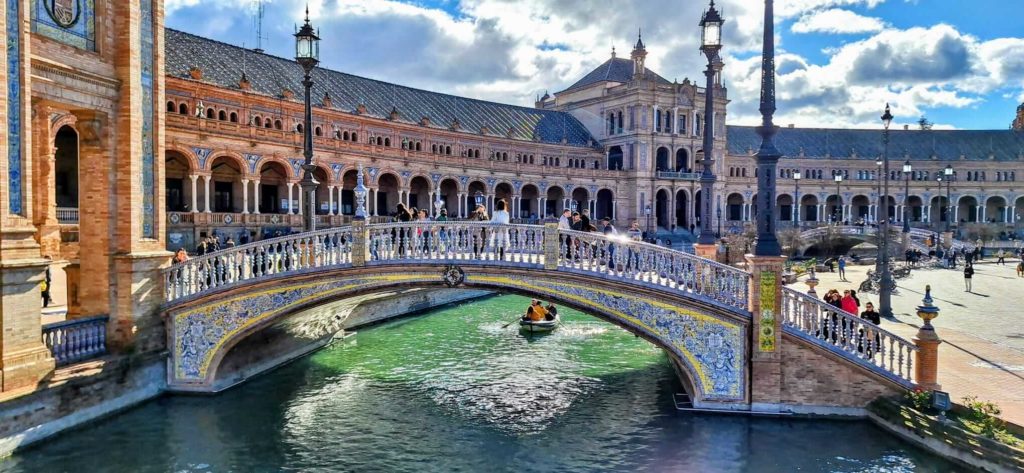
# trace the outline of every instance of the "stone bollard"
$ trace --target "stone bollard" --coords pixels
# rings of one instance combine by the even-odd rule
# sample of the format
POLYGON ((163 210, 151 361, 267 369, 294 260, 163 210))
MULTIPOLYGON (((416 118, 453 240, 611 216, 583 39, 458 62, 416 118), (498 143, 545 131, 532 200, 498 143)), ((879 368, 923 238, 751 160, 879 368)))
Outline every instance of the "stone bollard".
POLYGON ((925 390, 940 390, 941 386, 937 383, 938 355, 938 347, 941 341, 930 321, 938 316, 939 308, 933 305, 933 300, 930 294, 931 290, 930 284, 926 289, 926 293, 922 305, 917 307, 917 314, 924 322, 913 340, 918 349, 916 356, 915 379, 919 387, 925 390))
POLYGON ((714 261, 717 261, 718 249, 718 245, 713 243, 714 244, 700 244, 698 243, 693 245, 694 246, 695 254, 700 257, 714 261))
POLYGON ((809 272, 809 277, 805 280, 805 284, 809 287, 807 293, 809 295, 816 298, 818 297, 815 289, 819 282, 819 281, 816 277, 815 267, 811 266, 809 272))

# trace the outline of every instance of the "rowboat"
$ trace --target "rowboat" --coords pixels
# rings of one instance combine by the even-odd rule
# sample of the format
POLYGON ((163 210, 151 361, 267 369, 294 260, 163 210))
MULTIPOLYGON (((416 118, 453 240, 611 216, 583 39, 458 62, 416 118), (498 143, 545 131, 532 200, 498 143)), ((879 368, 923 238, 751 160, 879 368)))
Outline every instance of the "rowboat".
POLYGON ((553 331, 559 325, 559 316, 556 315, 554 320, 533 321, 527 320, 520 320, 520 331, 526 333, 545 333, 553 331))

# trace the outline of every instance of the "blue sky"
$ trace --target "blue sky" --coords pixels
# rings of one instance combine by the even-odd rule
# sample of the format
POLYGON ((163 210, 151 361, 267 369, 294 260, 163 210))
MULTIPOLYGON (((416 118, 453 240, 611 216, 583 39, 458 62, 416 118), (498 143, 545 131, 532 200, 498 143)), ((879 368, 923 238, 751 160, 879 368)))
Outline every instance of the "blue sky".
MULTIPOLYGON (((707 1, 676 0, 310 0, 311 17, 323 36, 322 57, 325 67, 415 87, 528 106, 538 94, 565 88, 609 58, 613 44, 621 57, 627 57, 640 27, 649 53, 648 66, 668 79, 700 78, 704 60, 697 51, 699 19, 707 1)), ((777 123, 801 126, 875 127, 886 102, 891 102, 899 124, 914 124, 922 114, 941 128, 1006 129, 1024 95, 1024 0, 776 0, 776 14, 779 62, 777 123)), ((731 101, 728 121, 732 124, 756 124, 763 6, 761 0, 717 0, 726 18, 724 75, 731 101)), ((226 42, 253 47, 256 42, 252 18, 252 0, 166 0, 166 25, 226 42)), ((291 57, 293 25, 301 20, 305 0, 265 0, 264 47, 271 54, 291 57)))

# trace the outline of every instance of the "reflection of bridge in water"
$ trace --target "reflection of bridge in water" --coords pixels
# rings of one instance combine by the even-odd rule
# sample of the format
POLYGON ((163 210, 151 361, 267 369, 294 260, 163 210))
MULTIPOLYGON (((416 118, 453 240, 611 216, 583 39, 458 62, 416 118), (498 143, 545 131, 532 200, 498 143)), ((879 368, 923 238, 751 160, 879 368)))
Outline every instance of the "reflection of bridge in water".
POLYGON ((239 342, 291 314, 337 300, 396 289, 423 287, 462 287, 522 294, 570 306, 611 322, 665 349, 677 367, 682 381, 697 406, 752 410, 766 381, 775 385, 771 404, 857 407, 874 397, 913 386, 913 344, 854 315, 839 311, 813 297, 774 285, 774 296, 755 286, 750 273, 689 254, 614 236, 558 230, 556 225, 502 225, 464 222, 372 224, 357 221, 351 226, 293 235, 244 245, 196 258, 164 270, 165 308, 171 352, 169 386, 184 391, 215 391, 217 370, 225 355, 239 342), (751 306, 757 289, 763 301, 775 296, 782 310, 774 325, 754 327, 751 306), (762 380, 751 354, 767 338, 769 342, 778 379, 762 380), (824 378, 824 384, 812 388, 800 387, 804 377, 824 378))

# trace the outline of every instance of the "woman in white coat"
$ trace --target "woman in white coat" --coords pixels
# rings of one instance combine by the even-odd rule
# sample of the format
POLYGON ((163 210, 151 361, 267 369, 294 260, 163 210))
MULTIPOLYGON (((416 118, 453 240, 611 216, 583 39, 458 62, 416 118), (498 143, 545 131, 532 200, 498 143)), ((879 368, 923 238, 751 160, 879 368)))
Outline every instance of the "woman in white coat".
MULTIPOLYGON (((498 254, 500 260, 504 260, 504 255, 505 249, 509 244, 509 234, 507 229, 504 228, 492 230, 492 244, 495 248, 498 254)), ((490 221, 493 224, 501 224, 506 225, 510 224, 510 215, 507 209, 507 202, 503 199, 499 199, 495 204, 495 210, 490 221)))

